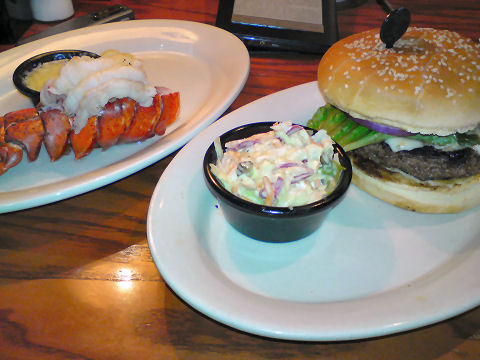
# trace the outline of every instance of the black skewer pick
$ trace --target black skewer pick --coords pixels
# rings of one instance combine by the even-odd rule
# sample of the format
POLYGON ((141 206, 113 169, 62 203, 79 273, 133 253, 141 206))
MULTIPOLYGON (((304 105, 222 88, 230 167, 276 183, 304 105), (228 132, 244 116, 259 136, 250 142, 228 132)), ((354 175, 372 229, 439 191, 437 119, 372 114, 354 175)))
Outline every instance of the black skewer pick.
POLYGON ((394 10, 387 0, 377 0, 377 2, 388 15, 383 22, 380 31, 380 36, 381 40, 386 44, 386 48, 392 48, 395 42, 401 38, 407 29, 410 24, 411 18, 410 11, 403 7, 394 10))

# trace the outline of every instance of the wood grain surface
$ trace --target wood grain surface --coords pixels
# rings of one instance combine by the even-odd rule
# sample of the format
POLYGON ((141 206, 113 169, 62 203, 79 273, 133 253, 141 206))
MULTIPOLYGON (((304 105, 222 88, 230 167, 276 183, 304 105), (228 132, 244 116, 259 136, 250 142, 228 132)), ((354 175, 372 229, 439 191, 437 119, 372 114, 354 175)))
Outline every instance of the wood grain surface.
MULTIPOLYGON (((120 181, 80 196, 37 208, 0 215, 0 359, 330 359, 356 360, 361 359, 440 359, 445 360, 480 359, 480 307, 445 322, 401 334, 360 341, 324 343, 308 343, 267 339, 239 332, 209 319, 187 305, 168 288, 153 263, 146 240, 146 216, 151 195, 160 176, 175 154, 120 181)), ((228 111, 233 110, 263 96, 316 79, 316 68, 320 57, 301 54, 284 55, 252 54, 250 74, 245 87, 228 111)), ((404 6, 412 11, 412 25, 444 28, 457 31, 478 41, 480 34, 480 1, 476 0, 413 0, 392 1, 393 7, 404 6)), ((179 19, 214 24, 218 2, 214 0, 145 1, 139 0, 116 1, 76 0, 76 17, 116 3, 126 4, 133 9, 137 19, 179 19)), ((359 7, 338 12, 340 37, 379 26, 385 15, 375 1, 371 0, 359 7)), ((55 24, 34 23, 25 36, 39 32, 55 24)), ((13 45, 2 44, 0 50, 6 50, 13 45)))

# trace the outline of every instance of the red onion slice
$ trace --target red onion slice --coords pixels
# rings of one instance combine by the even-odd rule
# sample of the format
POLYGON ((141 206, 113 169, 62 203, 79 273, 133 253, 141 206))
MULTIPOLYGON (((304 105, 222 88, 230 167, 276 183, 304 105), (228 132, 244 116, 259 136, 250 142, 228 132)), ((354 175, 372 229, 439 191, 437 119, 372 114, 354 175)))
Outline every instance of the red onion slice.
POLYGON ((285 163, 281 164, 277 167, 280 169, 284 168, 297 167, 302 166, 297 163, 285 163))
POLYGON ((388 126, 389 125, 380 124, 370 121, 362 119, 352 117, 352 121, 353 120, 360 125, 364 126, 371 130, 390 135, 402 137, 415 135, 414 134, 414 133, 409 132, 399 128, 388 126))
POLYGON ((259 197, 263 199, 266 199, 266 190, 267 189, 263 188, 259 191, 259 197))
POLYGON ((311 176, 313 175, 314 171, 313 169, 306 167, 304 172, 294 176, 291 182, 291 184, 295 184, 307 179, 311 176))
MULTIPOLYGON (((278 177, 273 185, 274 194, 274 198, 276 199, 282 188, 284 183, 284 179, 282 177, 278 177)), ((259 192, 259 197, 263 199, 266 199, 267 195, 267 191, 265 187, 263 187, 259 192)))
POLYGON ((246 141, 241 141, 241 142, 234 145, 233 144, 232 145, 233 141, 229 143, 226 144, 226 148, 230 150, 237 151, 239 150, 248 148, 254 145, 259 143, 259 141, 257 140, 244 140, 246 141))
POLYGON ((290 135, 294 134, 299 131, 304 129, 303 128, 303 127, 299 125, 293 124, 295 125, 293 125, 287 130, 286 135, 290 136, 290 135))
POLYGON ((283 186, 284 182, 283 178, 282 177, 278 177, 275 182, 273 187, 274 189, 274 195, 276 199, 281 190, 283 186))

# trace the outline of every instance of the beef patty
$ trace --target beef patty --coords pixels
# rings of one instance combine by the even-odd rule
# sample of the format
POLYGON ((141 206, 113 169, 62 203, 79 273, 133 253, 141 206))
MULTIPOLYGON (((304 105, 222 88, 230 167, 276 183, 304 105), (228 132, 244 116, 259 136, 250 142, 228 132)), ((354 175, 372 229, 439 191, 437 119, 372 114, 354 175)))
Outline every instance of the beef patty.
POLYGON ((431 180, 446 180, 454 178, 460 178, 472 176, 480 173, 480 154, 470 148, 454 151, 445 152, 430 146, 418 148, 408 151, 401 151, 395 152, 385 143, 374 144, 359 148, 350 152, 361 162, 372 162, 378 166, 382 166, 391 169, 398 169, 422 181, 431 180))

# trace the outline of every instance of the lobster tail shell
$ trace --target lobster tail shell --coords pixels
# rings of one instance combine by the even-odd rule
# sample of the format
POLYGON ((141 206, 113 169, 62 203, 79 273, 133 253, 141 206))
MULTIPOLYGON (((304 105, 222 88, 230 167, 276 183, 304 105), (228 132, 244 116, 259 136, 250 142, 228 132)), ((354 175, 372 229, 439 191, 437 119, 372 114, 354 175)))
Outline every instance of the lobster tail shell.
POLYGON ((5 143, 0 146, 0 175, 7 171, 10 168, 15 166, 22 160, 23 154, 23 150, 21 146, 16 144, 10 143, 5 143))
POLYGON ((69 134, 71 130, 70 122, 68 117, 58 109, 54 109, 39 113, 45 127, 44 141, 45 147, 50 157, 51 161, 54 161, 60 158, 66 151, 68 144, 69 134))
POLYGON ((76 133, 73 131, 70 132, 70 143, 75 155, 75 159, 79 159, 89 154, 93 149, 96 142, 97 128, 97 117, 93 116, 88 119, 87 124, 80 132, 76 133))
POLYGON ((0 175, 7 171, 10 168, 17 165, 22 159, 23 155, 23 150, 21 146, 13 143, 5 143, 5 138, 4 117, 0 117, 0 175))
POLYGON ((28 161, 34 161, 38 156, 42 143, 44 132, 44 128, 43 123, 36 109, 34 108, 30 108, 8 113, 4 117, 5 139, 6 142, 13 142, 21 145, 26 150, 28 161))
POLYGON ((167 126, 176 121, 179 115, 180 105, 180 97, 178 92, 174 92, 168 94, 162 95, 162 113, 160 121, 164 121, 167 126))
POLYGON ((122 98, 106 104, 101 116, 98 118, 97 125, 97 143, 105 150, 117 143, 120 137, 131 124, 135 109, 135 101, 128 98, 122 98))
POLYGON ((120 139, 120 143, 143 141, 155 135, 154 128, 159 119, 161 110, 160 95, 157 94, 153 99, 152 105, 148 107, 143 107, 136 103, 135 112, 130 125, 122 135, 120 139))
POLYGON ((5 141, 5 134, 4 121, 4 117, 2 116, 0 116, 0 144, 4 143, 5 141))

